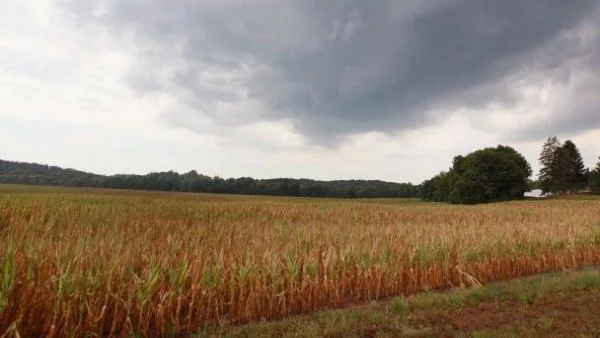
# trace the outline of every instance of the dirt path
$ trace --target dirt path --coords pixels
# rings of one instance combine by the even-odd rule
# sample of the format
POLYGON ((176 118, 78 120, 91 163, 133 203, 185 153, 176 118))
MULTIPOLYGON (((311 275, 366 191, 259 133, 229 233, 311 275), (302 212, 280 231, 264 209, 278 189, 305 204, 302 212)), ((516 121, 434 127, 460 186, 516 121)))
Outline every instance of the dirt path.
POLYGON ((600 290, 571 292, 566 294, 548 295, 532 304, 523 304, 513 301, 486 301, 474 306, 469 306, 448 310, 438 310, 418 311, 414 313, 414 323, 421 327, 435 328, 436 336, 455 336, 459 333, 471 333, 475 332, 493 334, 506 335, 531 336, 578 337, 582 335, 592 337, 600 337, 600 290))

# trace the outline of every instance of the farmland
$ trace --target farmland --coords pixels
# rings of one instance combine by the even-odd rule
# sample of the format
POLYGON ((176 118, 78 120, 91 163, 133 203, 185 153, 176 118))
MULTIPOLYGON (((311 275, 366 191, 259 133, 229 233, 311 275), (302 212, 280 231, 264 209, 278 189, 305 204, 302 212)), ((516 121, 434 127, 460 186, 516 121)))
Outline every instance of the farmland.
POLYGON ((136 334, 182 334, 198 332, 202 328, 271 320, 322 309, 347 306, 395 296, 462 286, 471 286, 533 274, 600 264, 600 200, 592 198, 510 202, 469 207, 421 202, 409 199, 349 200, 286 198, 82 189, 36 188, 0 185, 0 324, 0 333, 9 330, 29 336, 95 333, 101 335, 136 334))

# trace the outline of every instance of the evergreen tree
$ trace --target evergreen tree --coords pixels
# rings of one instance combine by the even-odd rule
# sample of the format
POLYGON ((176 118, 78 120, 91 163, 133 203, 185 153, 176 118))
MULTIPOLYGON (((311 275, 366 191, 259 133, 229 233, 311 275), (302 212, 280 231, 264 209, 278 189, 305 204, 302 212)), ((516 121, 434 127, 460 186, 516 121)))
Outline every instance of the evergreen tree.
POLYGON ((541 167, 539 175, 539 183, 543 193, 556 192, 559 190, 557 179, 556 163, 557 161, 558 149, 561 148, 560 143, 557 137, 553 136, 548 138, 544 144, 539 159, 541 167))
POLYGON ((585 187, 586 183, 586 169, 581 155, 577 147, 572 141, 568 140, 562 145, 556 137, 550 137, 544 144, 539 159, 541 166, 539 177, 540 187, 544 193, 566 193, 573 190, 585 187))
POLYGON ((575 144, 568 139, 561 148, 560 152, 559 161, 561 170, 563 170, 562 174, 563 184, 562 191, 566 191, 585 188, 586 182, 586 169, 581 155, 575 144))
POLYGON ((600 156, 597 163, 593 171, 591 171, 590 175, 589 184, 592 190, 593 195, 594 194, 599 194, 600 196, 600 156))

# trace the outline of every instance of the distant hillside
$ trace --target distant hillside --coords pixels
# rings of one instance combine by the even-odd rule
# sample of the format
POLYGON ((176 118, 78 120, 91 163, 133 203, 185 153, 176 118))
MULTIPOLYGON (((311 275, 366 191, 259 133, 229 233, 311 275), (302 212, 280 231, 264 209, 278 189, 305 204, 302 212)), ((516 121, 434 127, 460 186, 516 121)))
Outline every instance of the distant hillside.
POLYGON ((106 180, 106 176, 92 174, 72 169, 65 169, 54 166, 50 166, 33 163, 27 163, 6 161, 0 160, 0 183, 22 184, 43 185, 64 186, 89 187, 102 186, 106 180))
POLYGON ((275 179, 255 179, 248 177, 232 179, 223 179, 219 177, 211 177, 192 171, 182 174, 171 171, 165 172, 152 173, 145 175, 116 175, 108 176, 93 174, 76 170, 38 164, 6 161, 0 160, 0 183, 82 187, 171 191, 263 195, 312 197, 366 198, 387 197, 419 197, 419 186, 408 183, 394 183, 375 180, 349 180, 321 181, 306 179, 279 178, 275 179))

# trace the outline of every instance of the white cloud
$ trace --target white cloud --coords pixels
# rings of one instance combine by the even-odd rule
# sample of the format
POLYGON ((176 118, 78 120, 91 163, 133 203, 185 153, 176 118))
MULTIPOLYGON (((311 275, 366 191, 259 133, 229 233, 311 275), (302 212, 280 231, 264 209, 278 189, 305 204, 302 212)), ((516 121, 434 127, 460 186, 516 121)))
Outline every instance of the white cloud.
POLYGON ((0 117, 32 121, 42 121, 101 126, 108 128, 123 129, 135 128, 141 124, 147 126, 158 113, 155 102, 146 102, 135 97, 121 79, 134 60, 125 52, 118 51, 121 47, 103 31, 81 31, 74 26, 49 2, 34 3, 30 2, 10 0, 8 4, 9 10, 0 14, 1 27, 0 32, 0 84, 3 89, 0 93, 0 117))

